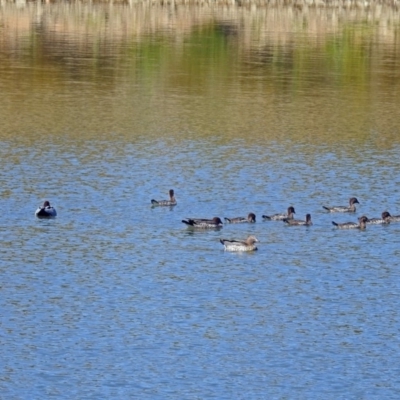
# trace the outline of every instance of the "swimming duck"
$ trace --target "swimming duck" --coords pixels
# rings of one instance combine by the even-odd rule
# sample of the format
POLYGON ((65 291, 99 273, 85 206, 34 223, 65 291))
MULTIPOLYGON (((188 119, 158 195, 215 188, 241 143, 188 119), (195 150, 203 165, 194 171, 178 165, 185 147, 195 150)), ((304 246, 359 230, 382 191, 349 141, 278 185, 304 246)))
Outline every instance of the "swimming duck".
POLYGON ((168 200, 156 200, 152 199, 150 203, 154 206, 173 206, 177 205, 177 202, 174 195, 174 191, 172 188, 169 192, 170 199, 168 200))
POLYGON ((400 222, 400 215, 395 216, 391 216, 390 214, 389 221, 392 222, 400 222))
POLYGON ((294 218, 293 214, 295 214, 295 210, 293 206, 289 206, 287 212, 288 213, 276 214, 270 216, 266 215, 262 215, 262 218, 265 220, 273 220, 277 221, 277 220, 281 221, 285 219, 292 219, 294 218))
POLYGON ((358 218, 359 222, 358 224, 353 222, 339 223, 337 223, 333 221, 332 222, 333 225, 340 229, 360 229, 362 230, 366 228, 366 223, 368 222, 368 218, 365 216, 361 216, 363 217, 358 218))
POLYGON ((38 208, 35 212, 35 216, 39 218, 49 218, 56 217, 57 215, 56 209, 50 205, 50 202, 46 200, 45 202, 44 200, 43 206, 38 208))
POLYGON ((226 217, 224 218, 226 222, 231 223, 245 223, 249 222, 250 223, 255 223, 256 221, 256 215, 253 213, 249 213, 247 217, 243 217, 227 218, 226 217))
POLYGON ((224 245, 224 249, 227 251, 239 252, 246 251, 253 251, 257 250, 255 243, 260 241, 255 237, 256 236, 251 235, 245 240, 238 240, 234 239, 232 240, 224 239, 220 239, 220 244, 224 245))
POLYGON ((359 201, 354 197, 353 197, 349 199, 349 206, 338 206, 328 207, 324 206, 322 207, 332 213, 335 212, 355 212, 356 210, 355 204, 358 203, 359 205, 359 201))
POLYGON ((311 214, 306 214, 306 218, 305 221, 301 220, 289 219, 284 219, 283 221, 287 224, 291 226, 308 226, 312 225, 311 216, 311 214))
POLYGON ((381 213, 381 218, 372 218, 368 219, 367 224, 389 224, 390 222, 390 218, 391 216, 389 212, 385 211, 381 213))
POLYGON ((182 222, 194 228, 208 229, 211 228, 218 228, 223 226, 223 224, 220 218, 219 217, 215 217, 211 219, 196 219, 186 218, 186 220, 182 220, 182 222))

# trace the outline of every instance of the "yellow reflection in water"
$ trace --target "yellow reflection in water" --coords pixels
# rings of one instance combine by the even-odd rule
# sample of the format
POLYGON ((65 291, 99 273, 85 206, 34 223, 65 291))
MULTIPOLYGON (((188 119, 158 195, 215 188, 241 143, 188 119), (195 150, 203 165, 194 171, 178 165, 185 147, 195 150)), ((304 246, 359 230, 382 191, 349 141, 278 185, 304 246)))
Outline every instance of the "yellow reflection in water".
POLYGON ((225 141, 237 138, 263 142, 287 140, 310 143, 335 143, 351 138, 358 142, 373 141, 377 146, 388 147, 399 142, 398 128, 400 96, 400 80, 399 11, 392 7, 344 8, 268 7, 167 6, 139 4, 132 5, 54 4, 29 3, 21 8, 13 4, 2 4, 1 9, 0 42, 1 138, 27 141, 69 139, 77 141, 99 138, 109 140, 134 140, 141 137, 172 137, 176 141, 188 138, 218 136, 225 141))

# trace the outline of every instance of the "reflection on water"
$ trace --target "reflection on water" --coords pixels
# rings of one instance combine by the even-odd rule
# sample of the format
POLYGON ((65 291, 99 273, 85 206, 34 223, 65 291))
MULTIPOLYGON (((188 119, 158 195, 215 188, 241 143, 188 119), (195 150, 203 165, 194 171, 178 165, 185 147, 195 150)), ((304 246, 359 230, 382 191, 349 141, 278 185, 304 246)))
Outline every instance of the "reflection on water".
POLYGON ((384 147, 398 140, 397 129, 400 73, 399 12, 396 8, 379 6, 362 8, 268 7, 259 8, 206 6, 202 7, 177 6, 173 7, 139 4, 128 6, 95 5, 78 3, 45 5, 38 3, 29 3, 22 9, 8 3, 2 6, 0 84, 3 95, 0 116, 4 127, 2 135, 27 139, 30 133, 95 137, 110 132, 120 137, 146 135, 179 137, 190 132, 197 136, 221 134, 225 138, 241 137, 250 130, 252 138, 274 140, 284 137, 290 140, 329 142, 352 137, 358 141, 373 140, 384 147))
POLYGON ((5 398, 182 399, 345 398, 396 399, 399 391, 398 357, 399 303, 398 241, 400 225, 368 226, 365 232, 335 231, 330 221, 354 221, 362 214, 377 218, 384 209, 400 215, 399 190, 399 13, 398 8, 372 4, 368 7, 232 6, 182 6, 64 3, 0 4, 0 208, 3 212, 0 233, 0 286, 1 396, 5 398), (226 225, 218 231, 189 231, 180 220, 189 217, 237 216, 255 212, 257 224, 226 225), (299 219, 311 212, 314 225, 306 229, 261 220, 261 215, 284 211, 290 205, 294 205, 299 219), (251 233, 261 241, 255 254, 231 254, 223 251, 219 238, 244 238, 251 233), (357 215, 331 215, 322 208, 322 204, 346 204, 350 196, 358 197, 357 215), (58 218, 49 221, 35 219, 34 210, 47 198, 57 208, 58 218), (178 206, 151 208, 150 198, 165 198, 172 187, 175 191, 178 206))

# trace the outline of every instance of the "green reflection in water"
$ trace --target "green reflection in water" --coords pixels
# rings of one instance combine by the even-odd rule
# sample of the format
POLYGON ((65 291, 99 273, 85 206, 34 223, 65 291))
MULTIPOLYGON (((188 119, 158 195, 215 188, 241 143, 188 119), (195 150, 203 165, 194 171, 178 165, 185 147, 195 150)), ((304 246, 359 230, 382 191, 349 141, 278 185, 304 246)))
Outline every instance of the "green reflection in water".
POLYGON ((156 8, 137 9, 92 7, 65 7, 49 5, 43 7, 39 23, 34 6, 19 12, 13 7, 4 10, 4 27, 1 31, 0 78, 3 106, 0 111, 3 128, 1 136, 26 138, 39 133, 44 136, 69 135, 76 139, 113 135, 130 140, 134 136, 172 136, 179 140, 188 136, 205 137, 216 134, 228 140, 238 137, 249 137, 253 140, 283 140, 332 142, 353 139, 397 143, 400 94, 400 48, 397 44, 400 24, 391 22, 386 30, 381 27, 385 18, 396 21, 392 14, 383 14, 382 19, 367 20, 362 13, 359 18, 327 18, 324 12, 303 14, 282 9, 274 14, 270 10, 254 13, 238 8, 227 14, 221 9, 205 10, 197 7, 184 9, 156 8), (10 37, 8 29, 13 23, 15 35, 10 37))

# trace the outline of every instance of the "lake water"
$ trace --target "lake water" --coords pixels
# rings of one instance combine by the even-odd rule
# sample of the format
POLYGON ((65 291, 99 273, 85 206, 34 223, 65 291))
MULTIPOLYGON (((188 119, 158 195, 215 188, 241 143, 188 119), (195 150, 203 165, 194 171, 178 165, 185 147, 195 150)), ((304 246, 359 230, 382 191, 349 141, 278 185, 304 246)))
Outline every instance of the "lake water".
POLYGON ((147 5, 1 3, 0 8, 0 208, 3 214, 0 232, 0 379, 1 399, 398 399, 400 395, 400 272, 399 223, 353 231, 336 230, 330 222, 356 221, 359 216, 378 217, 384 209, 400 215, 400 11, 390 7, 268 7, 147 5), (257 224, 224 225, 221 230, 195 231, 186 228, 181 219, 243 216, 255 212, 257 224), (284 211, 292 204, 299 219, 311 212, 314 225, 310 227, 287 227, 281 222, 264 222, 260 216, 284 211), (257 252, 241 254, 225 252, 219 238, 244 238, 253 233, 260 241, 257 252), (355 214, 328 214, 322 205, 346 205, 352 195, 360 200, 355 214), (34 218, 35 210, 46 198, 57 208, 58 216, 50 221, 34 218), (175 190, 178 206, 151 208, 150 199, 166 199, 170 188, 175 190))

